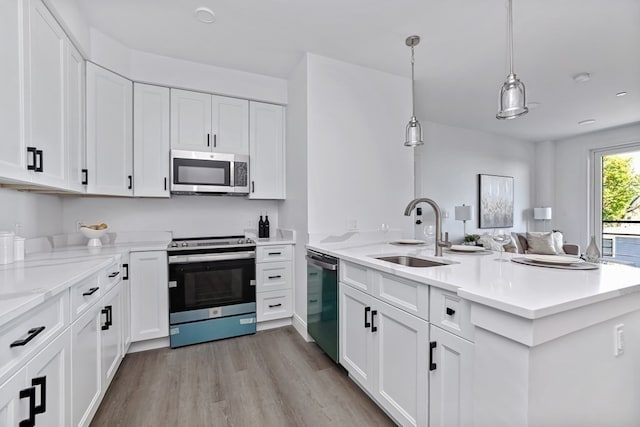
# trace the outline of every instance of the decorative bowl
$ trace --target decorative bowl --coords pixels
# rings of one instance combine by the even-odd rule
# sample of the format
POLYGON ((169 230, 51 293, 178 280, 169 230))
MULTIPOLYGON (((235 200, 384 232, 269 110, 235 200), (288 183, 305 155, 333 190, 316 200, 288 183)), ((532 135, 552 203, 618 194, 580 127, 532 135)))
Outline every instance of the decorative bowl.
POLYGON ((92 247, 97 247, 102 246, 102 242, 101 242, 100 238, 105 235, 108 230, 108 227, 101 229, 96 230, 91 228, 87 226, 80 226, 80 230, 83 235, 89 239, 87 246, 92 247))

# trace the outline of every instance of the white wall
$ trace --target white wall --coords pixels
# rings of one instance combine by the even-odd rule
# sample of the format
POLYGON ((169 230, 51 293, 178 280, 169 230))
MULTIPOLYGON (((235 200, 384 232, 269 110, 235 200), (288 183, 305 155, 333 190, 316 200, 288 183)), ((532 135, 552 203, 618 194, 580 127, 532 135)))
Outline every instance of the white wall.
POLYGON ((409 79, 315 55, 308 55, 308 155, 309 233, 326 233, 343 234, 355 222, 358 230, 377 230, 383 222, 410 235, 412 228, 410 219, 403 216, 404 207, 413 197, 413 150, 403 146, 405 126, 410 114, 411 85, 409 79))
MULTIPOLYGON (((506 175, 514 177, 514 222, 513 231, 526 231, 530 225, 530 209, 533 205, 535 178, 535 144, 503 136, 428 122, 422 122, 425 144, 418 148, 421 161, 416 172, 422 179, 422 193, 417 196, 431 198, 437 202, 443 211, 449 214, 449 218, 443 219, 443 230, 449 232, 450 241, 460 241, 463 236, 463 222, 454 220, 454 207, 463 204, 473 205, 474 219, 467 222, 467 234, 491 232, 491 229, 478 229, 478 174, 506 175)), ((424 226, 433 224, 433 215, 429 206, 424 206, 423 214, 424 226)), ((418 239, 426 237, 416 231, 418 239)))
POLYGON ((184 237, 230 235, 243 234, 245 228, 255 228, 260 214, 268 211, 271 231, 275 231, 278 225, 277 201, 257 201, 227 196, 174 196, 168 199, 134 198, 65 198, 63 205, 64 218, 63 225, 64 232, 71 233, 76 231, 76 221, 87 223, 106 222, 112 231, 173 231, 175 237, 184 237))
POLYGON ((563 231, 567 240, 581 244, 581 248, 586 248, 590 236, 593 232, 592 215, 590 201, 593 196, 591 188, 591 151, 596 149, 611 148, 622 145, 640 142, 640 123, 637 123, 608 130, 596 132, 556 142, 555 153, 555 193, 553 211, 553 226, 563 231))
POLYGON ((97 64, 128 78, 131 73, 131 64, 130 51, 127 46, 114 39, 94 28, 90 28, 91 40, 91 53, 88 59, 97 64))
POLYGON ((287 129, 286 166, 287 186, 286 191, 287 199, 280 204, 279 213, 279 221, 282 227, 296 230, 297 239, 295 248, 294 313, 297 328, 306 325, 306 263, 305 258, 306 250, 305 246, 308 242, 308 225, 307 221, 308 209, 307 174, 308 163, 307 150, 307 60, 306 55, 292 73, 288 81, 287 129))
POLYGON ((15 231, 15 225, 20 223, 19 232, 23 237, 30 238, 47 235, 58 234, 62 232, 62 227, 63 205, 61 199, 56 196, 22 192, 10 189, 0 188, 0 230, 5 231, 15 231))

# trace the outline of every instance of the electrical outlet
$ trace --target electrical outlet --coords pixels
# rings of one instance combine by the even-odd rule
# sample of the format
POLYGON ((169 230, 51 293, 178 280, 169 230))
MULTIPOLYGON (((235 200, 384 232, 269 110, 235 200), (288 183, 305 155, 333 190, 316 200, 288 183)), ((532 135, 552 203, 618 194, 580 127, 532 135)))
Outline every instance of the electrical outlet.
POLYGON ((347 230, 352 231, 357 230, 357 220, 355 219, 348 219, 347 222, 347 230))
POLYGON ((614 326, 614 356, 618 357, 624 353, 625 340, 624 337, 624 324, 619 324, 614 326))
POLYGON ((76 220, 76 232, 79 232, 82 225, 84 225, 84 221, 80 220, 76 220))

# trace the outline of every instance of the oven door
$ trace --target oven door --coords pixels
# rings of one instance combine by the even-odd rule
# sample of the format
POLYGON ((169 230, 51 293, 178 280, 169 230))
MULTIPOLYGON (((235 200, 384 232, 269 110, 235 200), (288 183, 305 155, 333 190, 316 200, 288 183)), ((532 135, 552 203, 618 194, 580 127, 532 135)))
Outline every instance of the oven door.
POLYGON ((256 293, 255 280, 255 251, 186 255, 175 255, 169 257, 169 301, 170 323, 174 324, 198 320, 255 312, 256 293))

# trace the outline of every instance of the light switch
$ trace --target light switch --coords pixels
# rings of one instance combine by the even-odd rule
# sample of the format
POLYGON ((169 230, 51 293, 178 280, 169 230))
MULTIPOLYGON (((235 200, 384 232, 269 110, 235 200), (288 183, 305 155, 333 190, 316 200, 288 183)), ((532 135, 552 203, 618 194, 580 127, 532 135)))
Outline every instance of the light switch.
POLYGON ((614 327, 614 343, 615 341, 614 350, 614 356, 621 356, 624 352, 624 324, 619 324, 614 327))

